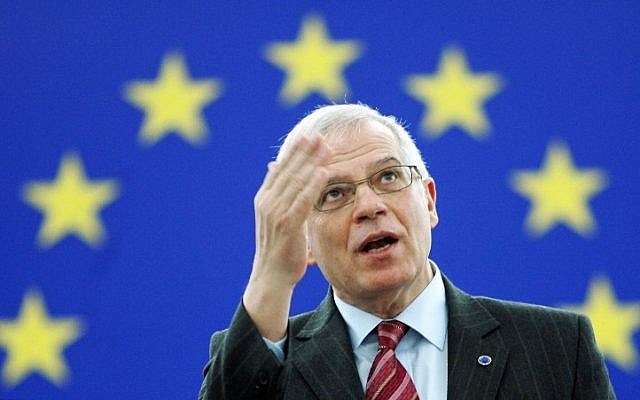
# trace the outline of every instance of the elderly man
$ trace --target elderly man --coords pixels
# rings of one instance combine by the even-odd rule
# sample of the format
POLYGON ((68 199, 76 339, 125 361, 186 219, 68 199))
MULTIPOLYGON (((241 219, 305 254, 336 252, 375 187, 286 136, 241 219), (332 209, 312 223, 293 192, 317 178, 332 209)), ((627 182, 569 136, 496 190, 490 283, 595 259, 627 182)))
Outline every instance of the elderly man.
POLYGON ((601 354, 597 350, 591 325, 585 317, 559 310, 470 296, 455 287, 429 258, 432 230, 437 224, 436 187, 409 133, 393 119, 365 106, 352 104, 321 107, 300 121, 288 135, 255 198, 256 248, 252 272, 241 302, 228 329, 213 335, 200 398, 205 399, 444 399, 604 399, 615 398, 601 354), (289 318, 292 293, 310 265, 317 265, 331 286, 328 295, 315 311, 289 318))

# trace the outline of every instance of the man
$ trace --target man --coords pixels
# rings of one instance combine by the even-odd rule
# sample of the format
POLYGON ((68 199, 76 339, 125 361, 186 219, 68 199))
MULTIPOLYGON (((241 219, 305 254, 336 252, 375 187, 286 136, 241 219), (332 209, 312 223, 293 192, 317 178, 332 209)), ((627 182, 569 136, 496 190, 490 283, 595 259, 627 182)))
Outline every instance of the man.
POLYGON ((299 122, 288 135, 255 198, 256 248, 252 272, 241 302, 228 330, 213 334, 200 399, 431 399, 615 399, 601 354, 597 350, 591 326, 585 317, 560 310, 469 296, 452 285, 429 258, 432 230, 437 224, 436 187, 410 135, 391 117, 386 117, 363 105, 322 106, 299 122), (317 265, 330 284, 330 292, 316 311, 289 318, 290 303, 296 284, 302 279, 309 265, 317 265))

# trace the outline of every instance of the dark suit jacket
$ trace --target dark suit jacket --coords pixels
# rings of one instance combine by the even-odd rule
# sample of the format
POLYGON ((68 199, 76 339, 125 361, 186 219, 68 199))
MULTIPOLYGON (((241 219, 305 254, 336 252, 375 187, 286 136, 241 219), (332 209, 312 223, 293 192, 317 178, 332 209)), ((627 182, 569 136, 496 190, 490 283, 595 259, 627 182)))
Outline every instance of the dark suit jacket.
MULTIPOLYGON (((448 312, 448 399, 615 399, 602 356, 596 347, 592 328, 587 318, 574 313, 550 308, 469 296, 444 278, 448 312), (493 361, 485 367, 476 361, 480 355, 490 355, 493 361)), ((281 365, 267 346, 241 304, 228 329, 214 334, 210 346, 210 360, 205 369, 205 378, 198 399, 238 400, 243 399, 364 399, 345 322, 338 311, 330 293, 315 311, 290 318, 285 362, 281 365)))

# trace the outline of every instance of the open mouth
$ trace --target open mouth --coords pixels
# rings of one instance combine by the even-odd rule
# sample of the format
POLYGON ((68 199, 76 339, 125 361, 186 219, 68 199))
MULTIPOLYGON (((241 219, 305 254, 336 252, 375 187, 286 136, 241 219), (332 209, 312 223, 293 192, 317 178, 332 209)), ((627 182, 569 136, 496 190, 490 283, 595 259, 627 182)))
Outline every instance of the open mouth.
POLYGON ((359 251, 362 252, 376 254, 374 253, 379 253, 385 250, 398 241, 398 239, 394 237, 390 236, 386 236, 372 240, 367 241, 360 247, 359 251))

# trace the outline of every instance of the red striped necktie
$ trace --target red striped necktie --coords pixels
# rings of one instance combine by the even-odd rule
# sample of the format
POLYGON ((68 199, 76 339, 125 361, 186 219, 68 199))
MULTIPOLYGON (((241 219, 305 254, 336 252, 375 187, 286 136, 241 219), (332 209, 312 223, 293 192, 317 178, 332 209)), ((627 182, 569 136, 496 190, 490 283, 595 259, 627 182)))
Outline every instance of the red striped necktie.
POLYGON ((417 391, 411 378, 405 369, 396 357, 395 350, 399 342, 409 329, 406 325, 399 321, 393 320, 389 321, 383 321, 377 326, 378 336, 378 351, 371 368, 367 382, 366 389, 366 400, 413 400, 418 399, 417 391))

